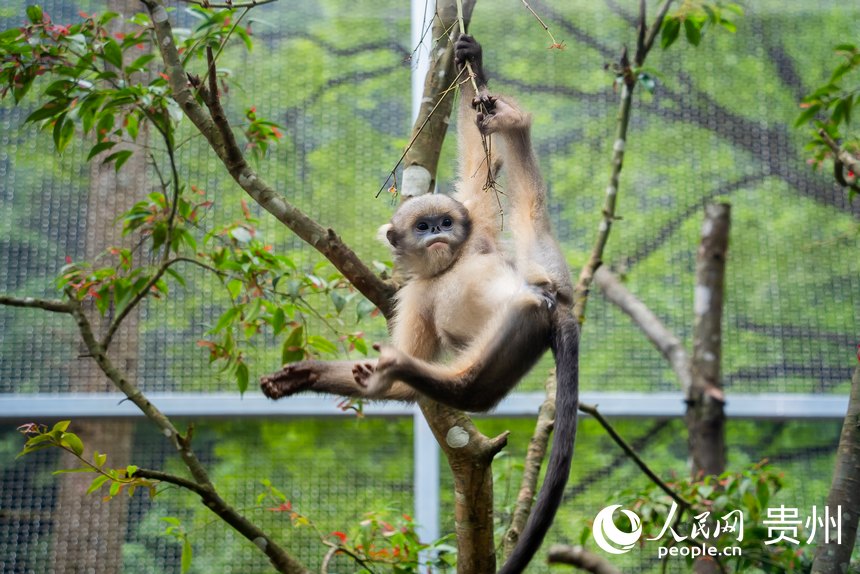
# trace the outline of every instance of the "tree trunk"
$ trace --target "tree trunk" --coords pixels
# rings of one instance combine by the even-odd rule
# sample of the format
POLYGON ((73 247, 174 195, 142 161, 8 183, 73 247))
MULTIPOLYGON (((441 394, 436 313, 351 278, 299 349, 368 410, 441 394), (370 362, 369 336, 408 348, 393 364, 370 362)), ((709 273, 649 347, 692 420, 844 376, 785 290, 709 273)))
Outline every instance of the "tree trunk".
MULTIPOLYGON (((686 423, 688 430, 692 478, 724 473, 726 463, 724 397, 720 375, 721 357, 721 325, 723 306, 725 270, 730 222, 730 205, 723 203, 706 205, 705 218, 701 233, 701 240, 697 255, 694 303, 694 341, 691 368, 692 381, 687 397, 686 423)), ((700 574, 712 574, 720 571, 719 566, 712 558, 696 560, 694 570, 700 574)))
POLYGON ((831 526, 829 530, 829 537, 825 540, 823 535, 818 537, 816 552, 812 568, 812 574, 841 574, 846 573, 855 544, 860 516, 860 363, 854 370, 848 407, 840 438, 832 483, 827 502, 830 515, 841 521, 841 541, 837 541, 837 530, 831 526), (841 517, 836 513, 841 506, 841 517))
MULTIPOLYGON (((93 476, 89 472, 59 475, 59 490, 54 511, 52 561, 55 574, 111 574, 122 572, 122 547, 125 540, 128 512, 128 497, 122 496, 104 502, 102 491, 89 495, 85 495, 93 476)), ((132 206, 140 196, 141 186, 145 185, 146 167, 144 154, 138 150, 129 160, 118 175, 112 165, 102 165, 98 156, 91 163, 86 227, 87 231, 86 259, 92 261, 107 248, 122 243, 121 232, 115 222, 118 215, 132 206)), ((94 450, 108 454, 108 465, 117 469, 129 464, 132 446, 133 424, 127 421, 91 421, 73 421, 71 430, 80 436, 87 448, 85 456, 91 457, 94 450)), ((81 343, 81 358, 69 366, 69 388, 71 392, 104 392, 116 390, 93 361, 87 358, 85 349, 81 343)), ((138 356, 138 316, 133 312, 124 322, 113 342, 110 355, 132 377, 136 376, 138 356)), ((131 0, 110 0, 104 9, 131 16, 139 10, 138 2, 131 0)), ((106 329, 111 315, 110 310, 103 320, 93 308, 89 317, 99 329, 106 329)), ((66 454, 60 464, 64 469, 79 466, 78 460, 66 454)), ((142 129, 138 142, 145 145, 146 133, 142 129)))

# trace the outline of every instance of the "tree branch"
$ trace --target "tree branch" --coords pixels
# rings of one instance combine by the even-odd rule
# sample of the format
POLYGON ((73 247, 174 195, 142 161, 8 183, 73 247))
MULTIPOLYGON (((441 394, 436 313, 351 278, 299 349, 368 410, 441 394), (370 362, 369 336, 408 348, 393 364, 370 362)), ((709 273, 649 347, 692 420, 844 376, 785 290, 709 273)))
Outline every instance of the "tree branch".
POLYGON ((832 516, 841 505, 841 540, 835 540, 832 528, 829 539, 819 538, 811 572, 847 572, 857 537, 858 523, 860 516, 860 363, 854 369, 848 408, 841 432, 832 482, 827 501, 827 507, 832 516))
POLYGON ((69 308, 77 323, 83 341, 89 353, 109 380, 153 422, 174 445, 183 461, 191 473, 196 485, 192 490, 200 495, 207 507, 266 554, 275 568, 285 574, 304 573, 308 571, 260 529, 241 515, 219 496, 204 467, 191 448, 191 432, 183 436, 165 415, 151 403, 136 385, 132 383, 124 373, 114 365, 108 356, 105 349, 96 339, 91 325, 79 303, 70 298, 69 308))
POLYGON ((539 410, 534 432, 530 440, 524 464, 523 474, 519 491, 510 524, 503 539, 504 553, 506 557, 512 552, 526 523, 532 508, 542 464, 545 457, 556 414, 556 380, 554 372, 545 382, 546 397, 539 410))
POLYGON ((47 299, 41 299, 30 297, 19 298, 10 295, 0 294, 0 305, 24 308, 35 308, 58 313, 72 313, 72 307, 67 301, 47 299))
MULTIPOLYGON (((206 139, 239 186, 261 206, 328 259, 359 291, 379 308, 387 318, 392 314, 391 299, 395 288, 377 277, 337 235, 332 229, 326 229, 290 203, 265 182, 259 176, 248 164, 234 137, 225 117, 216 122, 207 110, 198 104, 191 89, 174 41, 172 29, 162 0, 142 0, 150 14, 173 96, 188 117, 206 139)), ((208 93, 208 104, 211 111, 216 94, 208 93)))
POLYGON ((603 292, 607 300, 614 304, 630 317, 634 323, 660 352, 669 363, 676 375, 686 396, 691 384, 691 372, 690 359, 687 352, 682 343, 660 320, 645 304, 638 299, 622 284, 620 280, 605 267, 601 267, 595 274, 594 279, 603 292))
POLYGON ((596 406, 580 403, 579 410, 584 413, 591 415, 606 431, 609 435, 650 480, 655 484, 683 508, 681 509, 692 508, 692 504, 687 501, 667 485, 641 458, 598 410, 596 406))
POLYGON ((549 550, 548 559, 549 564, 567 564, 594 574, 621 574, 618 569, 603 557, 591 552, 580 546, 553 545, 549 550))
POLYGON ((730 207, 727 203, 711 204, 706 207, 700 246, 697 253, 694 310, 695 319, 693 353, 691 361, 692 382, 687 395, 687 420, 694 477, 701 473, 716 476, 725 470, 724 407, 725 402, 720 375, 723 301, 730 218, 730 207))

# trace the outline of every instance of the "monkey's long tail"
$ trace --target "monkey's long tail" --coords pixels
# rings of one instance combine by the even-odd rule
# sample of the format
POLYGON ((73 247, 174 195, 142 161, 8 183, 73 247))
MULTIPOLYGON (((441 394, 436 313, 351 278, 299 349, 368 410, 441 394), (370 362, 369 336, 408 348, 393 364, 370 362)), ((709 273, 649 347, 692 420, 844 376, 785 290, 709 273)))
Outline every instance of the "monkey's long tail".
POLYGON ((579 344, 579 324, 567 311, 559 310, 556 314, 556 321, 551 344, 552 350, 555 356, 557 381, 556 410, 552 448, 544 481, 527 523, 513 551, 498 574, 520 574, 540 547, 560 505, 571 468, 576 431, 579 394, 579 373, 578 366, 579 344))

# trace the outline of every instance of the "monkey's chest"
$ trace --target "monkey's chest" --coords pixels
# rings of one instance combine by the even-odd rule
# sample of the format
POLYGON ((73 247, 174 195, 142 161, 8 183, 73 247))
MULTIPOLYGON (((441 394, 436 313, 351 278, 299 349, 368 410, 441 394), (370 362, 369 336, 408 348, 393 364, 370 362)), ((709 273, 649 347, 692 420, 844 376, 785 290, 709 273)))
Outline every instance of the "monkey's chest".
POLYGON ((485 330, 492 320, 505 312, 510 302, 521 287, 522 282, 507 265, 485 265, 478 269, 463 268, 449 274, 448 280, 439 282, 432 291, 432 300, 426 301, 431 310, 433 327, 445 351, 459 351, 470 344, 479 334, 485 330))

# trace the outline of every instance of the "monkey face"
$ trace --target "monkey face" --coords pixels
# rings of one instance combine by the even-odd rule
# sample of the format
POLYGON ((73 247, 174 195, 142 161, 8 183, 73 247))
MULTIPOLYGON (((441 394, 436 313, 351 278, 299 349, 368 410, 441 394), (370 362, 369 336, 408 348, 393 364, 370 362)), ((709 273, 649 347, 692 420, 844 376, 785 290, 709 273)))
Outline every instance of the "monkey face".
POLYGON ((470 236, 471 224, 468 212, 461 203, 447 196, 438 194, 418 197, 405 201, 395 214, 386 230, 386 237, 393 249, 397 264, 407 272, 420 277, 431 277, 446 271, 456 259, 461 248, 470 236))

